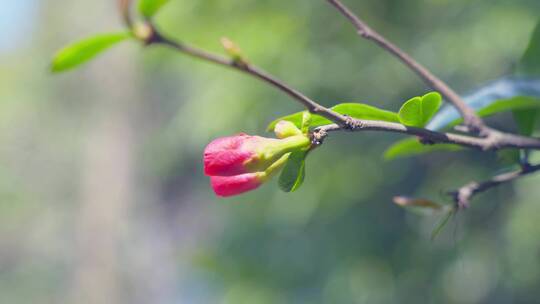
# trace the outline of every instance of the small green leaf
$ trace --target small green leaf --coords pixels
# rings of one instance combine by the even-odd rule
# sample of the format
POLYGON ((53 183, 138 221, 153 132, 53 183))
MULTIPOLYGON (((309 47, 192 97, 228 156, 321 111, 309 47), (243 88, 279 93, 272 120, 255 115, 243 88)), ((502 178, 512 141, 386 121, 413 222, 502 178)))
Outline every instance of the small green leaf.
POLYGON ((301 129, 302 133, 307 134, 308 131, 312 120, 312 115, 308 111, 304 111, 303 113, 302 111, 302 116, 301 129))
POLYGON ((122 33, 100 34, 74 43, 62 49, 54 56, 51 68, 52 72, 61 72, 75 67, 83 63, 88 61, 96 56, 101 52, 126 39, 130 37, 130 35, 127 31, 122 33))
POLYGON ((533 133, 536 122, 538 116, 539 110, 528 109, 528 110, 513 110, 513 116, 519 131, 522 135, 529 136, 533 133))
POLYGON ((416 138, 408 138, 399 141, 395 143, 386 150, 384 154, 384 159, 389 160, 394 159, 400 157, 404 157, 417 155, 427 153, 438 151, 458 151, 464 149, 461 146, 453 144, 437 144, 429 145, 423 144, 416 138))
POLYGON ((401 123, 405 125, 412 126, 421 127, 423 123, 422 108, 422 101, 421 97, 414 97, 405 102, 400 109, 398 113, 399 117, 401 123))
MULTIPOLYGON (((369 105, 358 103, 343 103, 330 108, 340 114, 348 115, 353 118, 369 120, 377 120, 393 122, 399 122, 399 119, 396 113, 390 111, 379 109, 369 105)), ((303 111, 288 115, 277 119, 273 121, 268 125, 267 130, 272 131, 279 120, 285 120, 293 122, 297 127, 301 128, 303 116, 306 111, 303 111)), ((319 115, 311 115, 311 120, 308 127, 315 127, 332 123, 331 121, 319 115)))
POLYGON ((441 95, 437 92, 430 92, 423 96, 422 99, 423 112, 424 122, 423 126, 426 125, 437 112, 440 108, 442 103, 442 99, 441 95))
POLYGON ((521 59, 517 67, 517 74, 521 76, 540 76, 540 20, 539 20, 531 36, 528 46, 521 59))
POLYGON ((426 125, 433 116, 439 109, 441 105, 442 99, 439 93, 435 92, 431 92, 421 97, 416 97, 412 98, 404 103, 400 109, 398 114, 401 123, 405 125, 418 127, 422 127, 426 125))
POLYGON ((508 99, 499 100, 484 108, 478 111, 478 114, 482 117, 490 116, 498 113, 516 110, 535 109, 540 109, 540 99, 532 97, 521 96, 508 99))
POLYGON ((163 6, 169 2, 169 0, 140 0, 139 2, 138 9, 141 14, 146 18, 150 18, 154 16, 163 6))
POLYGON ((278 182, 280 189, 286 192, 292 192, 296 190, 300 187, 303 182, 305 174, 305 163, 306 151, 297 151, 290 154, 288 159, 279 178, 278 182))
MULTIPOLYGON (((486 117, 491 116, 498 113, 521 110, 526 111, 533 111, 540 110, 540 99, 535 97, 522 96, 519 96, 508 99, 504 99, 498 100, 483 108, 477 112, 480 117, 486 117)), ((462 118, 452 121, 446 128, 455 126, 463 122, 462 118)))
POLYGON ((505 165, 519 164, 520 163, 521 155, 520 150, 512 149, 504 149, 496 152, 498 162, 505 165))
POLYGON ((343 103, 332 107, 332 111, 333 110, 341 114, 347 115, 353 118, 369 120, 377 120, 391 122, 399 122, 399 119, 396 113, 389 111, 380 109, 366 104, 356 103, 343 103))

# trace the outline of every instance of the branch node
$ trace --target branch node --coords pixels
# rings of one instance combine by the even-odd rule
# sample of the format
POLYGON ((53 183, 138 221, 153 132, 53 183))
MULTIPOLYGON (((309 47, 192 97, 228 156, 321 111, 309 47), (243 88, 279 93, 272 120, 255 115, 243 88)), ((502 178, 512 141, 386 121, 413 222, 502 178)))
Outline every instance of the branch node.
POLYGON ((232 60, 232 64, 242 69, 244 69, 248 67, 250 62, 246 59, 241 50, 235 43, 226 37, 222 37, 220 41, 223 47, 232 60))
POLYGON ((317 128, 310 132, 309 134, 310 140, 311 138, 312 149, 317 147, 323 144, 324 140, 328 135, 328 133, 322 128, 317 128))
POLYGON ((433 140, 425 137, 418 137, 419 142, 424 145, 433 145, 437 143, 433 140))
POLYGON ((345 119, 345 121, 341 127, 346 131, 356 131, 356 130, 364 128, 365 125, 363 121, 355 119, 347 115, 344 115, 345 119))

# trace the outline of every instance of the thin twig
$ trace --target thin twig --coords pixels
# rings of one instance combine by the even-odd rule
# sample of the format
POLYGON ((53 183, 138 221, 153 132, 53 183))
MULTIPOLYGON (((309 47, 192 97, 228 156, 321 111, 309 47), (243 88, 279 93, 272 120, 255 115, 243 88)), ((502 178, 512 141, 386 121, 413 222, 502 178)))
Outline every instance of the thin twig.
POLYGON ((381 121, 366 121, 345 116, 323 106, 261 69, 251 64, 246 63, 238 64, 233 59, 211 53, 199 48, 178 42, 166 37, 158 31, 154 25, 148 23, 150 35, 144 40, 148 45, 157 44, 165 45, 190 56, 240 71, 255 77, 260 80, 277 88, 290 96, 303 105, 312 113, 320 115, 336 123, 335 125, 326 126, 318 129, 317 141, 321 143, 324 139, 320 132, 324 131, 324 137, 329 132, 343 129, 352 131, 371 130, 395 132, 418 136, 430 143, 451 143, 483 150, 496 150, 504 148, 519 148, 540 149, 540 139, 509 135, 494 131, 487 137, 480 138, 471 136, 437 132, 421 128, 408 127, 401 124, 381 121))
POLYGON ((230 58, 214 54, 198 48, 182 43, 178 42, 166 37, 158 31, 154 24, 148 23, 151 31, 149 36, 146 40, 147 45, 160 44, 168 46, 187 55, 206 61, 231 68, 248 74, 280 90, 302 104, 308 110, 312 113, 320 115, 338 124, 342 127, 346 128, 349 121, 348 117, 340 114, 319 104, 300 92, 263 70, 251 64, 247 63, 239 64, 230 58))
POLYGON ((467 184, 456 190, 448 193, 452 195, 456 204, 459 209, 467 208, 470 204, 471 199, 477 194, 483 192, 492 188, 500 185, 504 183, 510 182, 514 180, 523 176, 528 175, 540 170, 540 164, 535 165, 526 165, 522 166, 520 170, 505 173, 497 175, 488 180, 480 182, 476 182, 474 181, 467 184))
POLYGON ((127 28, 131 29, 133 27, 133 23, 131 17, 130 10, 131 4, 131 0, 120 0, 118 1, 119 9, 120 13, 125 24, 127 28))
POLYGON ((146 40, 147 45, 160 44, 168 46, 193 57, 238 70, 255 77, 281 90, 302 104, 312 113, 318 114, 336 123, 319 129, 319 134, 318 138, 321 143, 323 139, 321 135, 323 130, 325 137, 328 132, 344 129, 354 131, 371 130, 395 132, 418 136, 430 143, 451 143, 483 150, 496 150, 504 148, 517 148, 540 149, 540 139, 531 138, 494 131, 486 137, 476 137, 447 133, 436 132, 421 128, 408 127, 400 124, 381 121, 367 121, 351 118, 340 114, 319 104, 263 70, 251 64, 237 64, 233 59, 211 53, 201 49, 166 38, 150 23, 151 34, 146 40))
MULTIPOLYGON (((476 137, 457 134, 432 131, 427 129, 407 126, 397 123, 381 121, 353 119, 348 130, 353 131, 382 131, 396 133, 406 134, 420 137, 424 143, 434 144, 439 143, 448 143, 455 144, 466 147, 478 149, 484 151, 493 151, 508 148, 517 148, 540 149, 540 139, 520 136, 511 136, 501 135, 501 137, 476 137)), ((314 137, 318 142, 322 142, 329 132, 342 130, 338 125, 332 124, 319 127, 314 130, 314 137)))
POLYGON ((326 0, 331 4, 352 23, 361 37, 372 41, 396 57, 418 75, 433 89, 439 92, 451 103, 458 109, 464 119, 464 124, 472 130, 481 133, 487 133, 489 130, 473 109, 466 104, 460 96, 443 81, 401 49, 374 30, 370 27, 341 2, 338 0, 326 0))

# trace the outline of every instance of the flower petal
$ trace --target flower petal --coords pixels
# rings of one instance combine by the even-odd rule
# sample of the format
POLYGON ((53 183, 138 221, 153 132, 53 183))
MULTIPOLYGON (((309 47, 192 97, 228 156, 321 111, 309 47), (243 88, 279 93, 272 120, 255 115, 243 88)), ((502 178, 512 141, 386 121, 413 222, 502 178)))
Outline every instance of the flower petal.
POLYGON ((218 196, 225 197, 237 195, 245 192, 253 190, 259 187, 262 183, 262 178, 265 174, 261 172, 257 172, 255 173, 250 173, 232 176, 211 176, 211 185, 214 191, 218 196))
POLYGON ((211 142, 205 149, 203 158, 205 174, 210 176, 214 175, 223 176, 228 176, 248 173, 244 165, 251 158, 253 158, 255 153, 241 148, 244 142, 252 137, 242 133, 237 135, 228 137, 219 138, 211 142))

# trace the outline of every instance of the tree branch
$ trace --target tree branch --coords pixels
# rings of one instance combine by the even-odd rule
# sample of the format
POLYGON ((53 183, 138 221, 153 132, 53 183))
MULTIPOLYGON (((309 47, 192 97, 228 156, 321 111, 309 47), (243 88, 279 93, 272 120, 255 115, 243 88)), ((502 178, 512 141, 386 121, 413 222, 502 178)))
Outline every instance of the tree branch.
POLYGON ((320 115, 336 123, 319 129, 314 133, 315 141, 321 144, 328 132, 342 129, 352 131, 372 130, 394 132, 418 136, 428 143, 451 143, 463 146, 480 149, 485 151, 506 148, 517 148, 540 149, 540 139, 531 138, 510 134, 501 133, 494 130, 486 137, 481 138, 455 134, 437 132, 421 128, 410 127, 400 124, 381 121, 374 121, 355 119, 338 113, 321 105, 295 89, 261 69, 247 62, 237 62, 229 58, 211 53, 199 48, 175 41, 162 35, 153 24, 148 22, 148 31, 142 31, 148 33, 144 40, 147 45, 159 44, 167 46, 192 57, 234 69, 252 76, 282 91, 300 103, 312 113, 320 115))
MULTIPOLYGON (((321 144, 329 132, 340 130, 357 131, 384 131, 418 136, 424 144, 449 143, 486 151, 507 148, 530 149, 540 150, 540 139, 505 133, 487 127, 477 115, 451 88, 404 52, 369 27, 338 0, 326 0, 333 5, 354 24, 361 36, 375 42, 398 58, 419 75, 426 83, 439 92, 459 110, 469 131, 478 131, 482 137, 478 137, 433 131, 426 129, 406 126, 398 123, 356 119, 338 113, 319 104, 305 95, 263 70, 243 60, 237 60, 208 52, 202 49, 178 42, 166 37, 160 33, 154 24, 149 21, 140 26, 134 28, 129 11, 131 0, 119 0, 120 8, 125 23, 145 45, 162 45, 170 47, 182 53, 198 59, 234 69, 254 77, 282 91, 304 106, 309 112, 323 116, 335 123, 317 128, 311 132, 314 144, 321 144)), ((468 206, 470 199, 476 194, 517 178, 540 170, 540 165, 531 166, 525 163, 521 170, 498 175, 489 180, 480 183, 472 182, 455 191, 451 192, 457 205, 462 208, 468 206)))
POLYGON ((131 4, 131 0, 118 0, 119 9, 120 13, 125 25, 130 29, 133 27, 130 11, 131 4))
POLYGON ((460 96, 443 81, 436 76, 426 68, 401 49, 374 30, 370 27, 342 3, 338 0, 326 0, 332 5, 353 24, 360 36, 364 38, 372 41, 396 57, 418 75, 433 89, 439 92, 451 103, 456 107, 464 119, 464 123, 471 131, 475 131, 482 134, 490 132, 483 122, 472 108, 468 106, 460 96))
MULTIPOLYGON (((489 137, 476 137, 457 134, 432 131, 427 129, 407 126, 401 124, 390 122, 368 120, 352 119, 349 126, 349 131, 381 131, 405 134, 416 136, 422 139, 422 142, 426 144, 449 143, 485 151, 493 151, 508 148, 540 149, 540 140, 535 138, 525 137, 516 135, 508 136, 504 134, 495 133, 489 137)), ((319 127, 314 130, 313 135, 316 142, 321 143, 329 132, 341 130, 342 128, 334 124, 319 127)))
POLYGON ((457 208, 461 209, 469 207, 471 199, 477 194, 485 191, 505 183, 513 181, 518 178, 535 172, 540 170, 540 164, 534 165, 524 164, 520 170, 505 173, 497 175, 488 180, 481 182, 471 182, 454 191, 448 192, 452 196, 457 206, 457 208))
POLYGON ((155 25, 148 21, 148 36, 144 39, 147 45, 159 44, 168 46, 178 51, 195 58, 231 68, 252 76, 282 91, 303 105, 311 113, 320 115, 334 122, 344 128, 348 128, 349 118, 319 104, 300 92, 263 70, 249 63, 245 62, 239 63, 227 57, 217 55, 195 47, 182 43, 178 42, 166 37, 158 31, 155 25))
POLYGON ((477 137, 448 133, 437 132, 421 128, 410 127, 395 123, 380 121, 375 121, 355 119, 338 113, 321 105, 295 89, 261 69, 246 62, 239 63, 229 58, 211 53, 199 48, 175 41, 162 35, 153 24, 148 22, 148 31, 142 31, 148 33, 144 40, 147 45, 155 44, 168 46, 178 51, 195 58, 234 69, 252 76, 282 91, 300 103, 312 113, 320 115, 330 120, 336 124, 319 128, 314 132, 315 142, 321 143, 328 132, 339 130, 360 131, 369 130, 394 132, 418 136, 428 143, 451 143, 487 151, 508 148, 540 149, 540 140, 538 139, 503 133, 493 130, 485 137, 477 137))

